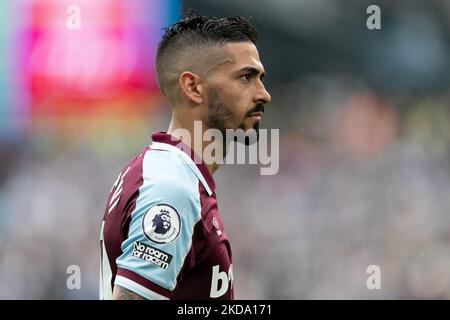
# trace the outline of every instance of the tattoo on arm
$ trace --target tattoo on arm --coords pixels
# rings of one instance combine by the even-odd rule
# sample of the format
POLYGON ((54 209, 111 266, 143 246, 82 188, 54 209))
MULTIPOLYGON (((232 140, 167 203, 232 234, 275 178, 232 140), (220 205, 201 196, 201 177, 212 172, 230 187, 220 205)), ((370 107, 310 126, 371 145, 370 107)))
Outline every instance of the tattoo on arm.
POLYGON ((116 285, 114 286, 113 295, 113 300, 145 300, 143 297, 129 290, 118 285, 116 285))

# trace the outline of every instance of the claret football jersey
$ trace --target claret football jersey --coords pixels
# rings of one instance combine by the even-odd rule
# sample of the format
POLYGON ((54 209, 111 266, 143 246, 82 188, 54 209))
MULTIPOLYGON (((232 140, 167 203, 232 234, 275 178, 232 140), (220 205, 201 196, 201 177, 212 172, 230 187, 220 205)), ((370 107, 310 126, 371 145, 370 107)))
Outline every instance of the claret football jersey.
POLYGON ((100 299, 111 299, 114 285, 119 285, 147 299, 233 299, 233 274, 230 244, 218 211, 214 181, 205 164, 197 159, 193 151, 177 139, 164 132, 159 132, 152 135, 153 143, 137 155, 120 173, 112 188, 108 197, 102 224, 100 239, 101 246, 100 299))

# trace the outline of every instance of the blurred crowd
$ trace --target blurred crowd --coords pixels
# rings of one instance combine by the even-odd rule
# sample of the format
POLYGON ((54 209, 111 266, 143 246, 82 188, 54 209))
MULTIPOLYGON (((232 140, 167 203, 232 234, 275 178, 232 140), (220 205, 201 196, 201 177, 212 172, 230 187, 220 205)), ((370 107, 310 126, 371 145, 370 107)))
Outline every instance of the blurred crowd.
MULTIPOLYGON (((204 14, 222 15, 240 13, 252 17, 261 33, 260 52, 268 77, 267 87, 273 98, 263 117, 262 127, 280 129, 279 153, 280 165, 277 175, 261 176, 258 165, 224 165, 214 174, 220 212, 232 245, 236 299, 450 299, 450 61, 446 58, 450 53, 450 7, 446 1, 385 1, 379 1, 382 11, 382 30, 368 32, 365 26, 367 1, 351 0, 338 5, 331 1, 259 1, 263 5, 255 6, 232 0, 226 7, 204 0, 191 0, 184 3, 204 14), (367 285, 369 266, 379 266, 381 288, 370 290, 367 285)), ((24 120, 18 135, 0 130, 0 299, 97 299, 99 276, 99 234, 106 198, 119 172, 128 161, 151 141, 150 133, 168 128, 169 108, 157 99, 145 112, 99 118, 87 113, 79 117, 24 120), (75 264, 81 271, 81 289, 69 289, 67 269, 75 264)), ((7 111, 0 113, 0 126, 24 119, 4 119, 7 111)), ((0 93, 10 92, 2 87, 6 79, 0 79, 0 93)))
MULTIPOLYGON (((450 298, 450 217, 448 213, 450 205, 450 111, 447 93, 421 97, 386 97, 350 78, 313 77, 298 86, 273 88, 273 102, 265 113, 264 128, 280 128, 280 172, 272 176, 260 176, 257 165, 224 165, 215 175, 220 210, 232 244, 235 272, 236 297, 249 299, 450 298), (381 271, 381 290, 369 290, 366 285, 369 265, 378 265, 381 271)), ((1 167, 8 167, 8 172, 3 171, 0 194, 0 220, 0 298, 96 299, 98 294, 99 229, 107 194, 118 172, 129 159, 150 141, 150 132, 164 128, 167 124, 168 109, 163 108, 151 119, 142 119, 142 128, 128 133, 125 141, 106 142, 111 133, 96 136, 103 144, 83 143, 82 137, 74 138, 66 146, 40 152, 26 144, 14 151, 15 157, 0 157, 1 167), (81 290, 69 290, 66 285, 69 265, 78 265, 81 270, 81 290)), ((10 154, 5 148, 1 155, 10 154)))

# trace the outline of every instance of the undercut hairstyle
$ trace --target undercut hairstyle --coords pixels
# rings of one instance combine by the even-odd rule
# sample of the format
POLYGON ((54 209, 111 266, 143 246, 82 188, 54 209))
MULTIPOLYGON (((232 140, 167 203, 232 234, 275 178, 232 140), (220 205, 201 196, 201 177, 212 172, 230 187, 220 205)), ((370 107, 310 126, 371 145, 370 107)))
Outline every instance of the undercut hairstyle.
POLYGON ((181 20, 166 28, 162 39, 159 44, 156 59, 156 71, 158 84, 162 93, 167 96, 170 101, 174 99, 178 90, 174 90, 177 86, 178 79, 181 73, 185 71, 189 71, 200 74, 204 74, 210 71, 211 66, 225 53, 221 49, 224 45, 230 42, 241 42, 250 41, 255 44, 258 38, 258 33, 254 27, 245 18, 238 16, 219 18, 211 16, 202 16, 192 11, 188 11, 181 20))

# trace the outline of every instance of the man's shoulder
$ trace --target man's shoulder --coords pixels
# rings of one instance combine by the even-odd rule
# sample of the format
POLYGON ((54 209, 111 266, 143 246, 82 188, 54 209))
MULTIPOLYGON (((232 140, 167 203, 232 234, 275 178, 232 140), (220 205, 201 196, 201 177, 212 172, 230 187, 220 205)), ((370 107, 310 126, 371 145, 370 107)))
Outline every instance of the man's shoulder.
POLYGON ((183 173, 192 173, 189 165, 179 154, 169 151, 151 148, 151 146, 147 146, 129 160, 122 170, 123 173, 127 170, 135 170, 140 171, 142 176, 146 177, 150 177, 153 179, 160 179, 165 180, 169 179, 178 181, 184 177, 183 173))
POLYGON ((139 200, 136 205, 147 207, 155 202, 178 203, 200 203, 200 198, 199 177, 188 161, 186 161, 180 153, 165 150, 153 149, 151 145, 144 148, 137 154, 133 157, 123 169, 115 185, 122 187, 128 198, 132 198, 138 195, 139 200), (123 184, 119 181, 123 179, 123 184))
POLYGON ((146 193, 155 193, 166 195, 166 194, 193 197, 198 197, 198 186, 199 180, 186 161, 178 154, 169 151, 153 149, 149 147, 143 150, 136 158, 130 161, 131 165, 140 163, 143 181, 143 186, 140 191, 146 193))
POLYGON ((198 182, 189 165, 181 155, 175 152, 163 150, 153 149, 151 147, 145 152, 142 167, 144 177, 149 177, 160 180, 169 180, 175 183, 188 182, 198 182))

